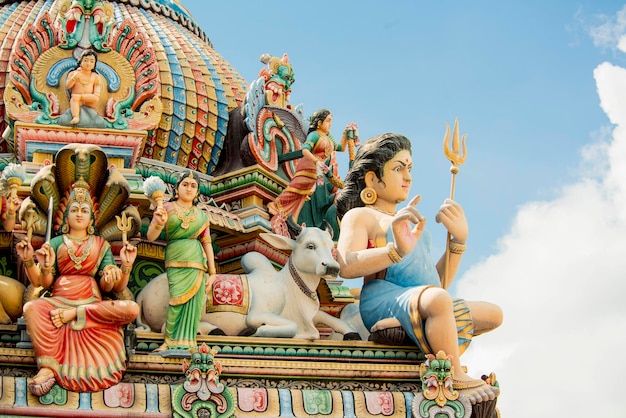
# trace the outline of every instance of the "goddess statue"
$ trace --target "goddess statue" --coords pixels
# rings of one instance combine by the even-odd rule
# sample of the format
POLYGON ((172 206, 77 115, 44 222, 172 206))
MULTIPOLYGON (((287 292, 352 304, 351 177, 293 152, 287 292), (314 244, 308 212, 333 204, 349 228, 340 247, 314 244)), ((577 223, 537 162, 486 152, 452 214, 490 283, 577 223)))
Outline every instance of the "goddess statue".
MULTIPOLYGON (((121 267, 117 263, 109 241, 116 241, 111 232, 115 223, 114 214, 119 212, 129 196, 128 182, 112 168, 108 168, 106 156, 100 148, 92 145, 71 144, 58 151, 53 166, 44 166, 31 182, 32 196, 22 204, 32 205, 39 214, 41 205, 35 205, 32 201, 48 200, 48 222, 38 222, 47 226, 45 242, 36 251, 29 235, 15 246, 17 254, 33 287, 42 291, 42 296, 28 301, 23 308, 24 321, 36 355, 38 372, 27 387, 34 396, 43 396, 56 384, 70 391, 87 392, 102 390, 119 383, 126 368, 126 352, 122 327, 134 321, 140 310, 131 297, 123 297, 138 250, 126 238, 127 233, 137 233, 139 222, 134 229, 129 226, 134 222, 126 221, 129 227, 115 229, 123 238, 119 256, 121 267), (57 235, 53 237, 53 225, 57 227, 57 235)), ((133 221, 138 220, 136 208, 130 207, 123 210, 124 220, 128 213, 133 221)))

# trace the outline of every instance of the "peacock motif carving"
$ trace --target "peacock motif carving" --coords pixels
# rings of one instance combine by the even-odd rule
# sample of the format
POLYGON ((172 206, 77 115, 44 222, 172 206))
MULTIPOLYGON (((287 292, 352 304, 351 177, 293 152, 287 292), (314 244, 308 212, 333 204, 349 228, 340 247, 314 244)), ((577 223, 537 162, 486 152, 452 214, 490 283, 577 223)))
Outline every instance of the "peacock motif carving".
POLYGON ((116 25, 113 16, 113 5, 107 2, 79 0, 62 0, 58 4, 56 17, 52 11, 46 11, 24 30, 16 43, 19 47, 13 50, 9 59, 10 73, 4 96, 8 114, 14 121, 52 125, 65 124, 62 116, 69 108, 68 92, 65 87, 65 80, 71 70, 76 68, 79 55, 87 49, 99 54, 95 70, 106 90, 95 107, 97 115, 102 115, 103 123, 88 121, 78 127, 92 127, 120 129, 151 130, 157 126, 163 109, 158 94, 160 90, 159 71, 155 49, 146 35, 136 29, 132 21, 125 19, 116 25))

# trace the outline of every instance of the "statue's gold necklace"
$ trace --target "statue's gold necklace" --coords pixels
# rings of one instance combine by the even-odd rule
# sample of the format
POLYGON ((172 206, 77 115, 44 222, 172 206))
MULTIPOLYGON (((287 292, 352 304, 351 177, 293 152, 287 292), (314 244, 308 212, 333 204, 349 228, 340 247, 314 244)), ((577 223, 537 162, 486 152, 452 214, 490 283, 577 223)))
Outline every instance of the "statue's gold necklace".
POLYGON ((90 73, 87 77, 87 81, 83 81, 83 80, 79 74, 76 78, 76 80, 83 86, 87 86, 91 80, 91 75, 90 73))
POLYGON ((70 258, 74 263, 75 270, 82 270, 82 264, 87 258, 90 254, 90 251, 93 240, 93 235, 89 235, 81 256, 76 256, 73 242, 79 242, 78 248, 83 245, 84 240, 80 240, 72 239, 66 235, 63 235, 63 240, 67 248, 68 254, 70 258))
POLYGON ((190 223, 196 219, 197 215, 195 205, 190 208, 186 208, 174 201, 174 208, 176 212, 178 218, 181 222, 181 229, 188 229, 190 223))

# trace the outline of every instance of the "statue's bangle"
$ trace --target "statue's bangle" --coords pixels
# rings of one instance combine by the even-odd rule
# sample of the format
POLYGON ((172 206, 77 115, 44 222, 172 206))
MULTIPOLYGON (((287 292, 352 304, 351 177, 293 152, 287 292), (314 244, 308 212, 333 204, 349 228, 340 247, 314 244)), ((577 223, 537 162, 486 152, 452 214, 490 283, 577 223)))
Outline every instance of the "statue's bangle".
POLYGON ((398 252, 396 248, 395 243, 392 242, 387 244, 388 251, 388 255, 391 260, 394 264, 399 263, 402 259, 403 258, 398 252))
POLYGON ((132 270, 132 265, 128 266, 124 264, 123 263, 121 269, 120 269, 122 274, 130 274, 132 270))
POLYGON ((206 236, 204 236, 200 238, 200 242, 203 243, 209 243, 211 242, 211 238, 206 236))
POLYGON ((45 267, 46 266, 42 266, 44 265, 40 266, 40 270, 41 274, 45 275, 50 274, 52 274, 52 266, 45 267))
POLYGON ((5 219, 15 219, 16 215, 16 213, 14 212, 10 213, 12 212, 7 211, 5 214, 5 219))
POLYGON ((215 275, 216 273, 216 269, 214 268, 210 268, 208 269, 209 275, 215 275))
POLYGON ((157 230, 162 230, 164 226, 160 225, 156 223, 153 223, 154 228, 157 230))
POLYGON ((23 260, 23 263, 24 267, 29 268, 35 265, 34 260, 33 258, 29 258, 31 259, 27 259, 23 260))
POLYGON ((454 242, 455 241, 450 241, 449 245, 449 249, 451 253, 457 254, 461 254, 465 252, 467 247, 466 244, 462 244, 454 242))

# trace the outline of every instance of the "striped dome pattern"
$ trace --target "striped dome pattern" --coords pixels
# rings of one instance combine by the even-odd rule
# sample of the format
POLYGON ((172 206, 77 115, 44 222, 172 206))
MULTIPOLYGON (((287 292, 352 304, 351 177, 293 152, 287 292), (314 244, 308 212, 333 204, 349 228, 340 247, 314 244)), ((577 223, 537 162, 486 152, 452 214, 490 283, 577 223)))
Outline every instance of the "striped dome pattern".
MULTIPOLYGON (((136 31, 145 35, 149 41, 145 48, 157 57, 159 73, 157 79, 160 88, 159 97, 163 105, 163 111, 157 129, 149 134, 143 153, 144 157, 210 174, 217 163, 226 133, 229 112, 243 102, 248 85, 233 67, 217 53, 206 35, 180 3, 174 0, 122 0, 109 2, 114 6, 114 27, 129 21, 136 31)), ((59 15, 58 2, 50 0, 22 1, 0 0, 0 129, 3 133, 9 125, 4 104, 4 91, 8 84, 12 51, 19 47, 16 41, 23 36, 25 30, 47 12, 53 20, 59 15)), ((12 140, 3 136, 0 140, 0 152, 12 152, 12 140)))

